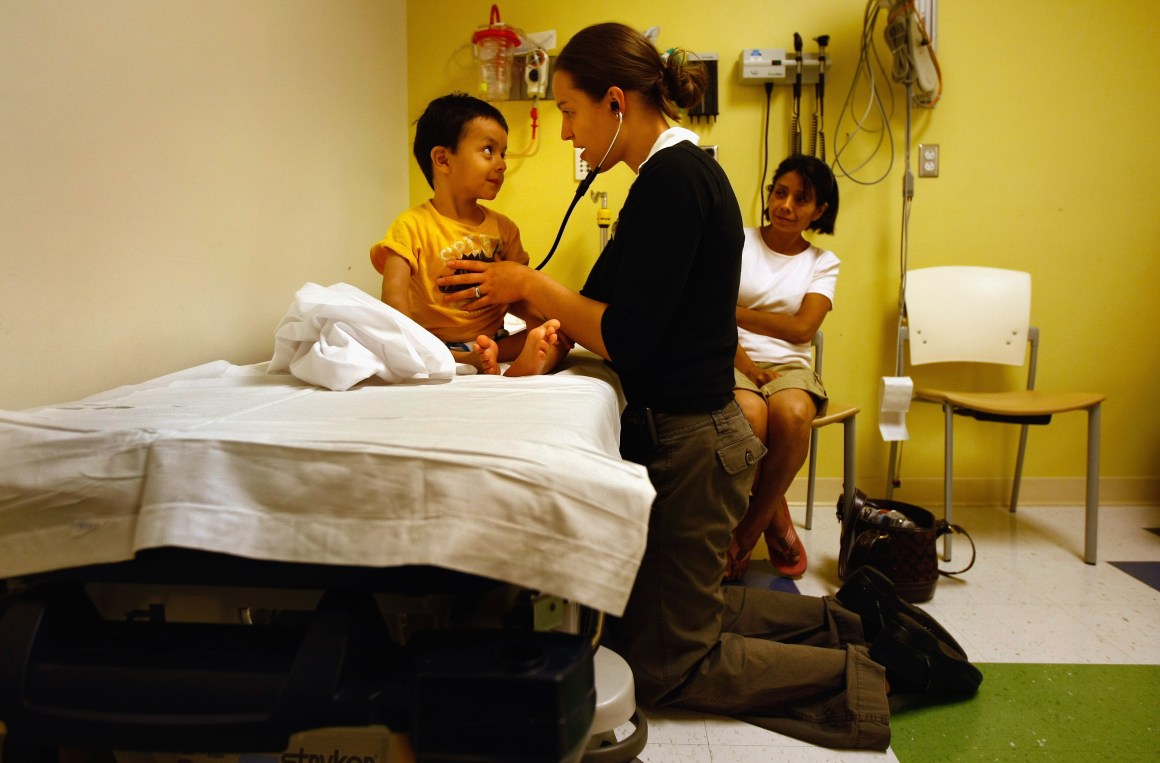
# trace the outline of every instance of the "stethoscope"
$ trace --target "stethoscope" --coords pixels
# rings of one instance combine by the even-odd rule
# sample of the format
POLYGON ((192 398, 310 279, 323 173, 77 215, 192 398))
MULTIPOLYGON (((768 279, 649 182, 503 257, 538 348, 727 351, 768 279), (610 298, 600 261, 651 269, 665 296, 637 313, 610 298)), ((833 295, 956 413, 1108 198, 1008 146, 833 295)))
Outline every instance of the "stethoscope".
POLYGON ((618 121, 614 136, 608 148, 598 163, 593 167, 579 184, 572 200, 564 216, 552 245, 546 257, 535 269, 540 271, 551 260, 559 244, 568 221, 577 203, 586 193, 597 175, 602 169, 603 164, 608 157, 617 140, 623 124, 623 118, 618 101, 613 101, 610 106, 618 121))

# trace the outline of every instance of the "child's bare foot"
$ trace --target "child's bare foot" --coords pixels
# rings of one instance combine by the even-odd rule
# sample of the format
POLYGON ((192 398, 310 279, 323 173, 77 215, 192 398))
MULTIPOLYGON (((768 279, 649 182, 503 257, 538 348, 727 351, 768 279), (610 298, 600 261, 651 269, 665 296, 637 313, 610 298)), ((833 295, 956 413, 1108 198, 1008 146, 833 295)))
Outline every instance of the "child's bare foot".
POLYGON ((562 348, 558 348, 557 332, 561 326, 557 319, 552 319, 535 328, 527 330, 524 345, 519 355, 510 365, 504 376, 522 376, 542 374, 551 369, 559 359, 562 348))
POLYGON ((498 357, 498 344, 492 339, 485 335, 479 335, 476 341, 476 353, 479 358, 479 369, 481 373, 497 375, 500 373, 500 369, 498 357))

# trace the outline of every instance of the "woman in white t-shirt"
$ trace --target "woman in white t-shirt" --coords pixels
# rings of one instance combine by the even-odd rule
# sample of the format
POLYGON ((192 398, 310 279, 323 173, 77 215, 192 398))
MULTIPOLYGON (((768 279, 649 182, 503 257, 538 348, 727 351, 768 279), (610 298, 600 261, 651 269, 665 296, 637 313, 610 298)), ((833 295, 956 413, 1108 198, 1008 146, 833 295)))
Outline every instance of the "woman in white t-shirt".
POLYGON ((829 234, 834 230, 839 200, 836 178, 824 162, 812 156, 794 155, 783 161, 775 171, 765 214, 768 221, 763 227, 746 229, 737 312, 739 342, 735 362, 735 396, 755 432, 770 450, 759 466, 747 512, 734 531, 725 576, 730 579, 742 577, 757 539, 764 534, 773 566, 782 576, 801 577, 807 566, 805 550, 795 531, 784 495, 807 457, 812 419, 825 410, 827 398, 824 386, 811 367, 811 341, 832 307, 840 260, 831 252, 814 245, 802 235, 808 230, 829 234))

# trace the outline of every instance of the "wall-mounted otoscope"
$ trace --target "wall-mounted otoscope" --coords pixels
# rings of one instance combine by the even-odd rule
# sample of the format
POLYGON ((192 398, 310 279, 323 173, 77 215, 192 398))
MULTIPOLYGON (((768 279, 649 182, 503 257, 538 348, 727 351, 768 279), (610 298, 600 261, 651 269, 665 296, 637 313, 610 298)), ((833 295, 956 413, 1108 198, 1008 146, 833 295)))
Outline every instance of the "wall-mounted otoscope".
POLYGON ((795 31, 793 38, 795 55, 795 77, 793 87, 793 95, 791 125, 791 154, 801 154, 802 148, 802 135, 800 115, 801 92, 803 80, 803 56, 802 52, 803 42, 801 35, 795 31))

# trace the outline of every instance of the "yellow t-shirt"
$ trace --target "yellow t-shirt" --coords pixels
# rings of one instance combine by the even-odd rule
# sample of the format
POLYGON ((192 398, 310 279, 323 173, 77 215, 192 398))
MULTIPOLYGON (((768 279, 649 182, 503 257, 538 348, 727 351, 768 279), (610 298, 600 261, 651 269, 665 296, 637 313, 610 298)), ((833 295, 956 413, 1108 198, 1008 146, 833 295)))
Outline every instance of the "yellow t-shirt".
POLYGON ((508 305, 492 305, 471 312, 462 308, 468 300, 446 303, 435 278, 453 273, 445 262, 458 259, 477 259, 489 262, 503 260, 528 265, 529 257, 522 247, 518 227, 506 216, 484 207, 484 221, 478 226, 467 225, 442 216, 429 201, 402 214, 390 226, 385 238, 370 249, 370 258, 377 271, 381 273, 388 256, 397 255, 407 261, 411 271, 409 290, 411 305, 411 318, 444 342, 471 342, 480 334, 494 336, 502 326, 508 305))

